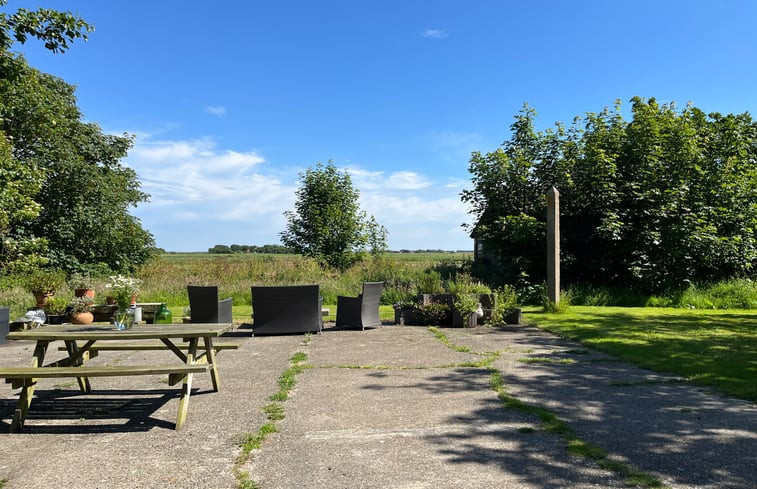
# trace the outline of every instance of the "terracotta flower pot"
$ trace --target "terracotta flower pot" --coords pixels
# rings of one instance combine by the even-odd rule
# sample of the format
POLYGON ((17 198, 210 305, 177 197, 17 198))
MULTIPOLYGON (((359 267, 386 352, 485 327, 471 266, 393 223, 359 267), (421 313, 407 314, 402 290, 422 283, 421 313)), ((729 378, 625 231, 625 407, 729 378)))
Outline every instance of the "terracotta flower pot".
POLYGON ((76 289, 75 292, 75 296, 78 297, 83 297, 85 296, 90 298, 94 298, 95 296, 95 291, 94 289, 86 288, 82 288, 80 289, 76 289))
POLYGON ((91 324, 94 320, 94 316, 92 312, 81 312, 77 313, 71 313, 71 322, 75 324, 91 324))
POLYGON ((32 293, 35 296, 37 309, 44 309, 46 305, 49 298, 53 296, 53 292, 47 291, 36 291, 32 293))

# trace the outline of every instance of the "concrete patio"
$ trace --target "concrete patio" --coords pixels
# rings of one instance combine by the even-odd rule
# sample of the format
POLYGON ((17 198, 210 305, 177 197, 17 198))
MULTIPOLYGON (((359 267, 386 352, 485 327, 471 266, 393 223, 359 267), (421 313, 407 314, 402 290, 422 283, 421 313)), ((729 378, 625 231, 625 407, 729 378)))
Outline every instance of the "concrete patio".
MULTIPOLYGON (((259 488, 437 488, 470 487, 537 488, 628 487, 619 474, 603 469, 592 459, 570 455, 561 436, 543 431, 536 416, 504 406, 490 385, 491 367, 502 374, 506 393, 529 405, 546 408, 568 424, 579 439, 605 449, 609 458, 650 475, 672 488, 753 488, 757 475, 757 407, 666 375, 642 370, 533 328, 522 326, 442 330, 453 345, 469 347, 469 353, 452 350, 426 328, 390 326, 363 332, 328 329, 321 335, 252 337, 244 326, 233 333, 242 348, 220 353, 221 392, 213 393, 208 376, 196 375, 186 428, 173 431, 178 391, 159 377, 95 378, 92 395, 79 395, 75 379, 41 380, 23 434, 7 434, 16 396, 6 383, 0 389, 0 480, 6 479, 4 489, 57 487, 120 488, 237 488, 234 468, 242 439, 268 422, 262 409, 279 389, 277 380, 297 351, 307 353, 307 365, 284 403, 285 419, 276 422, 277 428, 240 468, 259 488)), ((13 342, 0 346, 4 366, 25 366, 31 356, 32 343, 13 342)), ((91 362, 128 364, 164 353, 147 351, 138 353, 105 352, 91 362)))

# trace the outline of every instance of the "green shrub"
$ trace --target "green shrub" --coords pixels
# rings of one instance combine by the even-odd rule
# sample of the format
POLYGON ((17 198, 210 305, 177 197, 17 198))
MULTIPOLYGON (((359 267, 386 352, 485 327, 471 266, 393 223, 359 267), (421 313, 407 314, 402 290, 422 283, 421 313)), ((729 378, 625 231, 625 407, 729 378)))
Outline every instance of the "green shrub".
POLYGON ((505 317, 515 309, 518 307, 518 299, 514 287, 506 285, 495 290, 492 294, 494 297, 494 305, 490 322, 493 324, 501 324, 505 323, 505 317))
POLYGON ((542 298, 542 304, 545 312, 550 313, 564 313, 569 311, 572 299, 572 295, 570 290, 560 290, 560 300, 558 304, 550 300, 545 289, 545 293, 542 298))
POLYGON ((424 325, 435 325, 447 323, 449 318, 450 310, 449 306, 445 304, 435 303, 431 303, 429 304, 416 306, 415 309, 418 312, 419 318, 424 325))
POLYGON ((478 300, 478 295, 467 293, 459 293, 455 295, 454 304, 455 309, 463 318, 467 318, 468 315, 477 311, 479 305, 478 300))

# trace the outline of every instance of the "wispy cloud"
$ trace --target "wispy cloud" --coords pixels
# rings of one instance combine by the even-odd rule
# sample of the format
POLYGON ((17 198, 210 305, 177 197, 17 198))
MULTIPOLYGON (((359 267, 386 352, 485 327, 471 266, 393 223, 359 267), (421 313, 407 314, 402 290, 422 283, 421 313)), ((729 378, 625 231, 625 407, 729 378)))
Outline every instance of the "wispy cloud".
POLYGON ((205 112, 219 117, 225 115, 227 111, 226 107, 222 106, 206 106, 205 108, 205 112))
POLYGON ((355 167, 346 168, 353 182, 357 188, 361 188, 369 191, 378 190, 385 192, 416 190, 422 189, 430 186, 431 182, 426 177, 415 172, 405 171, 396 172, 388 174, 382 171, 370 171, 355 167))
MULTIPOLYGON (((295 193, 298 185, 296 169, 271 165, 256 151, 241 151, 219 148, 213 139, 183 140, 153 140, 145 136, 139 139, 124 162, 137 171, 144 190, 151 195, 150 202, 139 206, 135 213, 147 229, 155 234, 158 246, 174 251, 201 251, 218 244, 266 244, 279 243, 279 233, 286 228, 283 212, 294 209, 295 193)), ((412 171, 383 172, 353 166, 346 169, 360 195, 360 206, 389 230, 389 246, 393 249, 445 248, 450 247, 467 248, 468 239, 459 225, 469 218, 455 191, 449 187, 449 181, 437 182, 428 176, 412 171)))
POLYGON ((442 39, 448 37, 448 34, 446 30, 436 29, 427 29, 421 33, 421 37, 432 39, 442 39))

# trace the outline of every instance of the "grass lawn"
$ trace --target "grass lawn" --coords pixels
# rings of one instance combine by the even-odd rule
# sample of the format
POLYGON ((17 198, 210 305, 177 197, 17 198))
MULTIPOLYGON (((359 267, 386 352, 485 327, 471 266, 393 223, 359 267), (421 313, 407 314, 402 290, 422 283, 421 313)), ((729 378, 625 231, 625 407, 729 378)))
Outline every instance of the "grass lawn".
POLYGON ((524 316, 526 321, 563 337, 580 341, 587 346, 609 353, 621 359, 655 371, 675 373, 697 383, 716 387, 724 392, 757 403, 757 310, 711 310, 656 308, 635 308, 571 306, 567 312, 559 314, 545 314, 536 309, 525 309, 524 316))
MULTIPOLYGON (((252 306, 248 304, 236 305, 232 306, 232 314, 234 322, 251 322, 252 306)), ((379 305, 379 315, 382 321, 394 321, 394 309, 392 305, 379 305)), ((329 309, 329 315, 323 317, 324 321, 336 321, 336 305, 323 304, 323 307, 329 309)), ((176 306, 167 308, 172 312, 173 320, 179 320, 183 315, 184 307, 176 306)))

